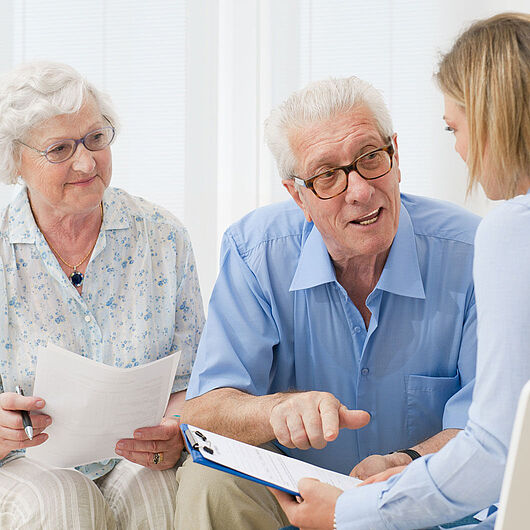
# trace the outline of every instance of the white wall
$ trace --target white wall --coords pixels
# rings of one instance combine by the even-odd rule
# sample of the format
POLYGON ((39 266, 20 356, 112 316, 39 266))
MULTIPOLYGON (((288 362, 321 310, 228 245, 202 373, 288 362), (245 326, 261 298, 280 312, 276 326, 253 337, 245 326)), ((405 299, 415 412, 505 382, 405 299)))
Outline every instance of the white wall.
MULTIPOLYGON (((189 229, 195 250, 203 295, 207 302, 216 276, 220 236, 229 224, 256 207, 287 198, 263 140, 262 124, 272 108, 313 76, 361 74, 384 90, 398 132, 404 189, 446 199, 483 214, 491 207, 481 191, 466 200, 466 168, 453 151, 453 138, 443 130, 441 97, 431 79, 438 53, 447 49, 463 27, 473 20, 506 10, 528 11, 528 0, 422 0, 374 0, 369 3, 361 0, 250 0, 189 0, 186 9, 186 94, 174 94, 185 102, 185 146, 176 146, 173 155, 183 157, 184 187, 178 214, 189 229), (327 46, 327 52, 342 59, 333 66, 321 60, 317 68, 307 69, 307 58, 301 58, 304 43, 300 20, 309 8, 316 9, 325 5, 325 18, 332 21, 342 6, 354 7, 352 20, 337 20, 345 29, 342 42, 327 46), (361 52, 380 44, 384 31, 405 30, 410 38, 391 51, 391 59, 379 78, 358 61, 361 52), (393 21, 371 27, 371 20, 385 12, 391 12, 393 21), (414 63, 421 74, 412 84, 407 77, 414 63)), ((2 0, 0 4, 0 73, 13 66, 13 39, 18 38, 12 24, 14 0, 2 0)), ((15 190, 0 184, 0 208, 8 202, 15 190)), ((149 175, 148 184, 159 191, 167 188, 167 182, 159 182, 156 175, 149 175)), ((111 0, 98 0, 100 7, 110 5, 111 0)), ((163 71, 152 82, 163 83, 163 71)), ((136 41, 143 37, 135 32, 130 37, 136 41)), ((139 108, 146 120, 151 115, 139 108)), ((120 46, 127 50, 127 43, 120 41, 120 46)), ((121 95, 111 93, 115 100, 121 95)))

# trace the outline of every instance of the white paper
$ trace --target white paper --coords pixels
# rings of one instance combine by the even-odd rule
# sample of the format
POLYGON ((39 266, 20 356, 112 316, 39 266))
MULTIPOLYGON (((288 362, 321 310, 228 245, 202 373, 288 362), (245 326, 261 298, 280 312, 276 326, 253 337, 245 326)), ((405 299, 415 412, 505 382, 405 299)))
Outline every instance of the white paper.
POLYGON ((51 416, 53 422, 45 431, 49 436, 48 440, 39 446, 27 449, 27 456, 57 467, 72 467, 111 458, 119 458, 114 449, 116 442, 123 438, 132 438, 134 430, 143 427, 159 425, 167 406, 180 356, 178 352, 150 363, 130 368, 113 367, 84 357, 54 345, 39 349, 33 395, 45 399, 46 405, 42 412, 51 416))
POLYGON ((344 490, 350 489, 360 483, 358 479, 329 470, 280 454, 275 453, 262 448, 253 446, 192 426, 188 426, 194 438, 199 444, 199 450, 204 458, 243 473, 294 492, 298 492, 298 481, 302 478, 314 478, 344 490), (194 432, 198 431, 207 438, 207 442, 203 442, 194 432), (203 450, 203 444, 213 449, 213 455, 203 450))

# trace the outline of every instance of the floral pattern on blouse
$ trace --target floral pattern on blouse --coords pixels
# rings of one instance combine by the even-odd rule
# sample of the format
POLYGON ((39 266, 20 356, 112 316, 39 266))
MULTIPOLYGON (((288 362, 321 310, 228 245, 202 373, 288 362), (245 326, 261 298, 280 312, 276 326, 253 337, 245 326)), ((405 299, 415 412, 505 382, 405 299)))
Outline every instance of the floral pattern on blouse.
MULTIPOLYGON (((187 231, 171 213, 145 200, 131 196, 118 188, 107 188, 103 198, 103 221, 96 245, 88 263, 81 296, 66 276, 35 223, 27 195, 27 188, 23 189, 0 214, 0 391, 14 391, 18 383, 28 395, 32 395, 37 347, 52 343, 108 365, 127 368, 159 359, 178 350, 182 351, 172 391, 186 390, 204 321, 202 302, 193 252, 187 231)), ((79 469, 94 479, 112 469, 114 461, 83 466, 79 469)))

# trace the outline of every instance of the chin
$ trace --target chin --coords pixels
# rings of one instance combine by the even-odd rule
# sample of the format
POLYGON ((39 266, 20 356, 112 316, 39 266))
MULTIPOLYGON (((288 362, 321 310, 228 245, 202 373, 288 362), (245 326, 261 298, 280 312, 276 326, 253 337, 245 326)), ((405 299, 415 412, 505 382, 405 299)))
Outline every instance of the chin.
POLYGON ((381 254, 387 253, 392 243, 392 240, 388 241, 386 239, 382 240, 378 238, 370 237, 372 238, 367 238, 367 240, 363 242, 357 242, 361 244, 355 245, 355 248, 352 248, 353 254, 360 256, 377 256, 381 254))

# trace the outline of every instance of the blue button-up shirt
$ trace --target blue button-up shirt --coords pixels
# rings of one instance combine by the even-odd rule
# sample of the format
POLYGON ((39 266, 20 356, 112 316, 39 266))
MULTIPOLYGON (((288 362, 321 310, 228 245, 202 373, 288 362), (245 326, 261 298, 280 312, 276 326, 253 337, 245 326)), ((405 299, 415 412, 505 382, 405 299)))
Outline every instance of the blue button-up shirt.
MULTIPOLYGON (((530 189, 527 194, 506 202, 491 212, 480 225, 476 238, 476 257, 474 265, 478 312, 478 332, 477 382, 466 428, 437 453, 418 460, 409 465, 404 472, 383 483, 379 483, 348 491, 339 497, 336 508, 337 525, 338 529, 402 529, 421 528, 457 519, 469 513, 473 513, 498 500, 518 399, 523 386, 530 378, 530 350, 528 343, 530 330, 530 189)), ((482 522, 479 528, 494 528, 495 513, 482 522)), ((521 521, 521 528, 526 527, 525 522, 521 521)))
POLYGON ((327 468, 347 473, 366 456, 409 447, 437 433, 443 428, 464 428, 471 398, 476 352, 475 308, 472 275, 473 240, 478 218, 453 205, 418 197, 402 195, 399 227, 379 281, 365 302, 372 316, 367 330, 360 313, 336 279, 334 267, 320 233, 313 224, 305 221, 302 211, 291 201, 256 210, 228 229, 222 243, 220 273, 211 298, 208 317, 186 397, 192 398, 216 388, 232 387, 257 396, 290 390, 330 391, 349 408, 366 410, 373 416, 368 426, 355 431, 343 429, 336 440, 322 450, 284 450, 293 456, 327 468))

